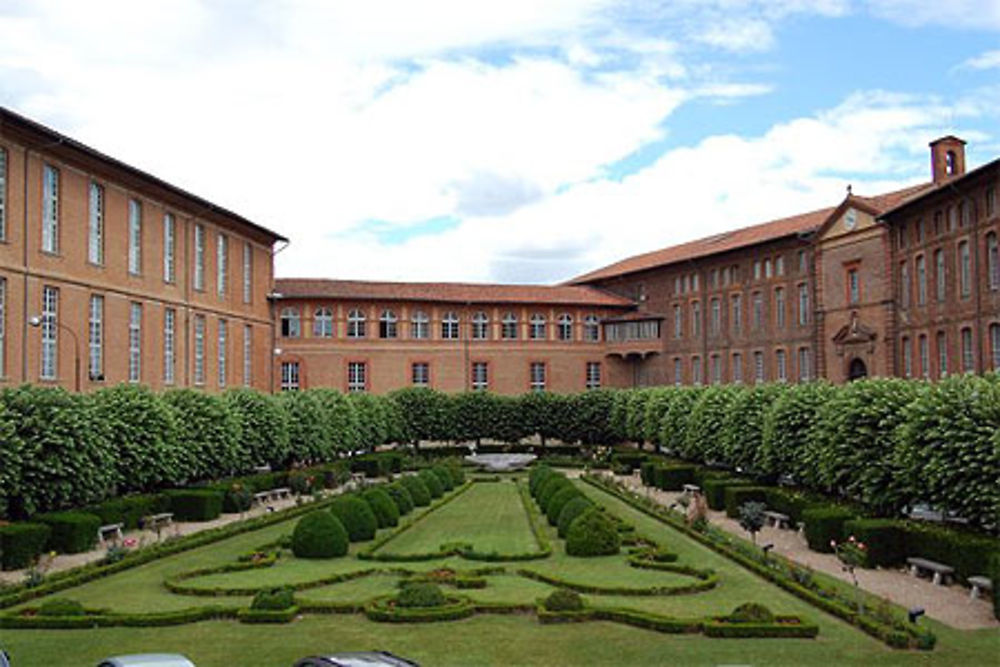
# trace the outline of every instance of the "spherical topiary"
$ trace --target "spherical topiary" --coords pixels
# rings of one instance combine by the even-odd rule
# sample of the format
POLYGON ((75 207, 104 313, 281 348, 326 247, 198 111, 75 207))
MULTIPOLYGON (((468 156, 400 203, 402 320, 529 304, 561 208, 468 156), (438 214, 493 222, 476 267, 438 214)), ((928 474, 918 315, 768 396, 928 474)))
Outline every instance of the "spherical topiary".
POLYGON ((544 513, 547 509, 549 500, 559 491, 564 488, 571 487, 572 483, 562 474, 558 474, 551 477, 550 479, 543 483, 538 492, 537 501, 539 506, 544 513))
POLYGON ((396 604, 401 607, 437 607, 446 604, 446 599, 440 588, 436 584, 428 583, 412 583, 404 586, 396 598, 396 604))
POLYGON ((41 616, 81 616, 86 614, 84 606, 78 601, 66 598, 53 598, 43 602, 36 613, 41 616))
POLYGON ((454 482, 451 474, 443 465, 436 465, 429 469, 438 477, 444 490, 449 491, 454 488, 454 482))
POLYGON ((552 468, 543 464, 533 467, 529 475, 529 490, 532 496, 536 496, 541 483, 550 477, 555 472, 552 468))
POLYGON ((263 611, 278 611, 291 608, 295 604, 294 595, 294 589, 286 586, 278 588, 260 591, 256 593, 251 603, 251 609, 263 611))
POLYGON ((566 542, 566 551, 568 555, 586 557, 618 554, 620 547, 621 541, 615 524, 604 511, 595 507, 586 511, 575 519, 570 526, 566 542))
POLYGON ((415 475, 409 475, 401 478, 400 482, 409 492, 415 506, 420 507, 429 505, 431 501, 431 495, 427 486, 421 478, 415 475))
POLYGON ((331 503, 330 510, 340 520, 347 532, 351 542, 366 541, 374 538, 378 525, 376 517, 367 503, 359 497, 352 495, 345 495, 337 498, 331 503))
POLYGON ((761 604, 748 602, 737 607, 730 615, 728 620, 732 622, 755 623, 770 623, 774 622, 774 614, 765 606, 761 604))
POLYGON ((296 557, 303 558, 329 558, 347 555, 349 540, 347 532, 340 520, 328 511, 316 511, 302 517, 296 525, 292 533, 291 548, 296 557))
POLYGON ((447 465, 446 467, 452 478, 453 486, 459 486, 465 482, 465 474, 460 463, 452 462, 447 465))
POLYGON ((560 513, 565 504, 574 498, 581 496, 583 494, 572 484, 560 489, 551 496, 546 507, 546 515, 550 525, 557 526, 560 513))
POLYGON ((400 514, 397 506, 384 488, 378 487, 366 490, 362 493, 362 497, 369 505, 376 517, 379 528, 389 527, 398 525, 399 518, 400 514))
POLYGON ((424 469, 419 472, 417 476, 424 482, 432 498, 440 498, 444 493, 444 488, 440 480, 436 474, 429 469, 424 469))
POLYGON ((578 611, 582 610, 584 606, 582 598, 577 592, 566 589, 557 589, 550 594, 543 602, 544 608, 549 611, 578 611))
POLYGON ((408 514, 414 509, 414 504, 413 497, 407 489, 401 482, 397 481, 385 486, 385 490, 396 505, 400 515, 401 516, 408 514))
POLYGON ((569 528, 574 520, 593 506, 593 502, 580 494, 567 502, 560 511, 557 524, 559 537, 565 539, 568 534, 569 528))

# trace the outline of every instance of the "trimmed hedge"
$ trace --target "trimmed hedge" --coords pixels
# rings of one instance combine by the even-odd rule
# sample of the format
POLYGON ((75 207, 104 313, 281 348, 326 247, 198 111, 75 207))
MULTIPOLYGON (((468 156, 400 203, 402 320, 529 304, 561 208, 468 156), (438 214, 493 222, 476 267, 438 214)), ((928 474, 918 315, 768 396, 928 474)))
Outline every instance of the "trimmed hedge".
POLYGON ((34 520, 49 526, 51 530, 45 549, 70 554, 85 552, 91 550, 97 541, 97 533, 101 523, 100 517, 86 512, 59 512, 35 516, 34 520))
POLYGON ((445 490, 438 476, 430 469, 425 469, 418 472, 417 476, 425 485, 431 497, 435 499, 440 497, 444 494, 445 490))
POLYGON ((738 486, 729 486, 724 488, 724 501, 726 513, 729 518, 734 518, 738 519, 740 516, 740 507, 748 502, 760 502, 766 505, 767 499, 767 487, 755 486, 738 486))
POLYGON ((572 483, 561 472, 553 475, 543 483, 541 485, 536 496, 536 502, 544 513, 547 509, 549 500, 562 489, 572 487, 572 483))
POLYGON ((571 524, 568 531, 566 541, 566 553, 571 556, 585 557, 617 554, 620 550, 621 540, 615 524, 602 509, 594 507, 586 511, 575 519, 571 524))
POLYGON ((406 489, 410 493, 413 504, 418 507, 428 506, 432 500, 430 492, 427 486, 419 476, 415 475, 408 475, 400 478, 400 482, 406 489))
POLYGON ((291 537, 291 548, 295 556, 301 558, 332 558, 346 555, 349 548, 349 536, 341 521, 329 511, 319 510, 303 516, 297 523, 291 537))
POLYGON ((169 501, 169 511, 173 513, 175 520, 186 521, 208 521, 218 518, 222 512, 223 493, 214 489, 179 489, 177 490, 169 490, 165 494, 169 501))
POLYGON ((1000 541, 972 533, 937 525, 907 521, 905 533, 906 555, 923 557, 947 564, 955 568, 956 574, 963 579, 977 575, 982 575, 987 572, 991 555, 1000 552, 1000 541))
POLYGON ((844 538, 844 526, 846 522, 854 518, 854 513, 846 509, 834 506, 816 507, 803 510, 804 532, 810 549, 822 553, 830 553, 834 551, 830 541, 841 542, 844 538))
POLYGON ((564 506, 573 499, 583 494, 573 485, 571 484, 562 488, 552 495, 548 502, 545 512, 549 524, 553 526, 558 525, 559 516, 564 506))
POLYGON ((413 498, 408 489, 399 480, 385 486, 385 491, 390 495, 397 508, 400 516, 405 516, 414 510, 414 503, 413 498))
POLYGON ((362 499, 368 503, 377 520, 379 528, 392 527, 398 525, 400 514, 398 508, 393 500, 384 488, 380 487, 364 490, 361 494, 362 499))
POLYGON ((770 509, 788 515, 793 522, 802 522, 802 513, 806 508, 826 505, 828 501, 819 495, 796 489, 780 487, 768 487, 766 493, 766 503, 770 509))
POLYGON ((906 522, 886 519, 856 519, 848 521, 844 524, 843 531, 846 536, 854 536, 857 541, 865 545, 863 567, 872 568, 878 566, 893 566, 904 562, 908 555, 906 547, 906 522))
POLYGON ((678 491, 682 490, 685 484, 690 484, 694 482, 694 472, 697 466, 684 464, 676 464, 674 465, 663 465, 655 468, 653 474, 654 483, 657 488, 670 491, 678 491))
POLYGON ((442 486, 444 492, 450 491, 454 488, 455 484, 452 474, 448 469, 441 465, 431 466, 430 471, 436 475, 442 486))
POLYGON ((563 507, 560 512, 557 524, 558 526, 558 536, 565 539, 574 520, 580 515, 594 506, 593 502, 584 495, 580 494, 569 500, 563 507))
POLYGON ((330 510, 340 521, 346 530, 351 542, 367 541, 374 538, 378 527, 378 523, 375 515, 367 503, 359 497, 352 495, 341 495, 333 500, 330 505, 330 510))
POLYGON ((752 486, 753 483, 748 480, 730 478, 728 477, 719 477, 715 478, 703 478, 701 485, 708 507, 713 510, 720 511, 726 509, 725 498, 725 492, 727 488, 738 486, 752 486))
POLYGON ((3 570, 13 570, 22 569, 30 566, 43 551, 51 533, 51 528, 45 524, 24 522, 0 527, 0 564, 3 570))

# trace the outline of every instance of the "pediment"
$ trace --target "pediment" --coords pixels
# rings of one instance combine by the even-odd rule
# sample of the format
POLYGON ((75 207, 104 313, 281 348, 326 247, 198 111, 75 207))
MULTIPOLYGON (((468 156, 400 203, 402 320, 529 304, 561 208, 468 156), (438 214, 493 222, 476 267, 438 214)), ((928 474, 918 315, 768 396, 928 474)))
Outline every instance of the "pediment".
POLYGON ((841 346, 863 344, 873 344, 877 337, 877 333, 871 328, 860 322, 857 312, 852 312, 849 323, 842 327, 833 337, 833 341, 837 346, 841 346))

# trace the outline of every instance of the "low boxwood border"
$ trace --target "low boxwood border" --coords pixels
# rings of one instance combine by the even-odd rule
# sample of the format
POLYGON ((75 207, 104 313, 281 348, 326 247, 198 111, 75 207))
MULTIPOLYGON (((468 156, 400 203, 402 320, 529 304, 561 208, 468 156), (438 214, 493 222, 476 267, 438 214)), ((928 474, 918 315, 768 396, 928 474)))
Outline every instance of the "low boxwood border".
MULTIPOLYGON (((656 586, 637 588, 592 585, 573 582, 526 569, 520 569, 516 573, 521 576, 554 586, 568 589, 583 593, 603 595, 636 596, 667 596, 691 594, 713 589, 718 584, 718 576, 710 571, 703 572, 699 575, 690 575, 696 577, 700 580, 690 584, 674 586, 656 586)), ((686 571, 682 574, 691 574, 686 571)))
POLYGON ((395 560, 400 561, 411 560, 416 561, 430 559, 421 554, 417 554, 418 558, 409 559, 399 556, 387 558, 383 555, 381 556, 375 553, 388 543, 421 522, 433 513, 470 489, 475 482, 470 480, 439 499, 433 500, 424 512, 405 521, 401 520, 399 526, 393 530, 381 536, 377 536, 366 548, 356 554, 356 557, 362 560, 395 560))
POLYGON ((370 620, 378 622, 405 623, 419 623, 449 621, 467 618, 476 613, 476 605, 466 598, 462 597, 447 597, 447 604, 437 607, 411 608, 393 607, 389 604, 395 597, 390 595, 376 597, 367 603, 364 608, 364 612, 370 620))
POLYGON ((237 615, 237 619, 243 623, 289 623, 298 615, 300 610, 296 604, 286 609, 278 610, 240 609, 237 615))
POLYGON ((0 628, 9 629, 74 629, 108 627, 155 627, 172 626, 217 619, 236 619, 241 609, 237 607, 212 605, 165 612, 159 612, 140 614, 104 613, 88 614, 80 616, 27 616, 15 613, 0 614, 0 628))
POLYGON ((815 623, 806 622, 795 616, 777 616, 774 623, 740 623, 728 621, 725 617, 718 617, 704 620, 703 632, 706 636, 716 638, 815 638, 819 632, 819 628, 815 623))

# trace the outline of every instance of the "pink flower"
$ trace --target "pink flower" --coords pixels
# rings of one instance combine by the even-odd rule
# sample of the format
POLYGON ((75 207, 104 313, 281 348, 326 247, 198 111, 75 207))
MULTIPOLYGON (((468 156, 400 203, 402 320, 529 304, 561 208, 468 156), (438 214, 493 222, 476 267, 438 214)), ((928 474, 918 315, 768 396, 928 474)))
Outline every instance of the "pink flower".
POLYGON ((836 548, 837 544, 836 541, 831 539, 830 542, 830 546, 834 548, 836 548))
POLYGON ((138 541, 134 538, 128 538, 123 541, 123 546, 130 548, 136 546, 137 542, 138 541))
POLYGON ((864 544, 864 543, 859 542, 858 545, 857 545, 860 550, 865 550, 866 548, 864 544))
POLYGON ((855 542, 855 538, 852 534, 849 538, 849 542, 855 542))

